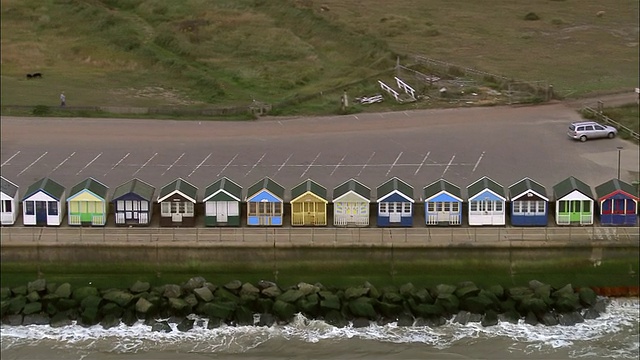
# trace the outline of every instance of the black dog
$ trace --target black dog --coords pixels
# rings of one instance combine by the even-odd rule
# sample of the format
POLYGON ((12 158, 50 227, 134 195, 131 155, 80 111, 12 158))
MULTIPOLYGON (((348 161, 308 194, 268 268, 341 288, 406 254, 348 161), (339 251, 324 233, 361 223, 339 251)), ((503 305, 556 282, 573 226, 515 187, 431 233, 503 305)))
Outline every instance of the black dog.
POLYGON ((42 78, 42 73, 38 73, 40 72, 37 73, 29 74, 26 75, 27 79, 40 78, 42 78))

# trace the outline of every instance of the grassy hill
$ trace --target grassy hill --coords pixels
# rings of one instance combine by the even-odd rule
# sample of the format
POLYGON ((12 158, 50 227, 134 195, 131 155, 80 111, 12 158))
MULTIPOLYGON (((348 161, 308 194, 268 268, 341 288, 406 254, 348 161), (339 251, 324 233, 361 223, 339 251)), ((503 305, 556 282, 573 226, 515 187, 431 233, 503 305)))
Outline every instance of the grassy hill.
POLYGON ((160 106, 164 105, 217 106, 245 105, 254 100, 275 104, 291 98, 323 93, 322 97, 300 107, 297 111, 319 113, 335 111, 343 89, 356 96, 379 92, 376 80, 383 76, 390 77, 398 56, 405 65, 417 54, 517 79, 531 81, 546 80, 561 96, 577 96, 598 92, 609 92, 636 87, 638 82, 638 0, 494 0, 487 2, 470 0, 390 1, 298 0, 2 0, 1 27, 1 105, 57 105, 60 92, 66 92, 68 106, 160 106), (43 79, 26 79, 26 73, 42 72, 43 79))

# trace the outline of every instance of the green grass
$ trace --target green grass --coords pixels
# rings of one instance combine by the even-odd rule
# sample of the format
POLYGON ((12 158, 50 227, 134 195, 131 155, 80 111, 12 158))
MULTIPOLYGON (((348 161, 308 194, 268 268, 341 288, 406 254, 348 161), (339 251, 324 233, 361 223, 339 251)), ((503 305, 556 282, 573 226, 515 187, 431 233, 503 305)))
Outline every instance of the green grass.
MULTIPOLYGON (((379 75, 390 79, 398 55, 406 65, 412 53, 525 81, 546 80, 562 96, 580 96, 591 93, 627 90, 638 85, 638 2, 631 0, 585 0, 577 7, 572 1, 551 1, 535 2, 495 0, 490 7, 479 1, 394 2, 371 0, 366 4, 337 0, 319 2, 282 0, 231 0, 165 2, 158 0, 100 0, 81 2, 66 0, 2 0, 2 49, 0 102, 4 105, 57 106, 59 93, 64 90, 69 106, 110 106, 151 107, 169 105, 230 107, 249 104, 253 100, 276 104, 298 97, 308 99, 279 109, 279 114, 316 114, 339 113, 339 95, 347 89, 351 98, 379 92, 377 81, 379 75), (26 80, 25 73, 43 72, 43 79, 26 80), (541 18, 535 21, 523 20, 531 11, 541 18), (597 18, 596 13, 603 10, 605 15, 597 18)), ((396 110, 399 106, 388 101, 384 105, 356 108, 349 111, 396 110)), ((425 102, 406 106, 432 106, 425 102)))

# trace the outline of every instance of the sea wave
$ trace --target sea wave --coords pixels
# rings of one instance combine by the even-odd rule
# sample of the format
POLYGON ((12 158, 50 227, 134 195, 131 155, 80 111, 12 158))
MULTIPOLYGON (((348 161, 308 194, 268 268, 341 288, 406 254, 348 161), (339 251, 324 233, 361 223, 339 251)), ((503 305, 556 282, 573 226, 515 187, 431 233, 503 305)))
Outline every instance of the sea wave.
POLYGON ((425 326, 401 327, 394 323, 357 328, 350 326, 338 328, 319 320, 312 320, 298 314, 290 324, 268 327, 246 326, 224 326, 214 329, 207 329, 208 319, 192 317, 196 320, 194 328, 186 332, 177 331, 177 324, 170 324, 173 330, 168 333, 150 331, 151 327, 140 322, 128 327, 124 324, 105 330, 100 326, 82 327, 75 324, 58 328, 34 325, 26 326, 13 326, 1 325, 0 330, 2 352, 18 350, 23 347, 47 346, 53 349, 77 350, 77 354, 87 354, 92 352, 113 353, 138 353, 152 351, 184 351, 194 353, 210 353, 231 354, 244 353, 270 341, 291 340, 307 343, 316 343, 324 341, 348 341, 352 339, 399 344, 422 344, 434 349, 444 350, 463 343, 475 342, 491 339, 510 340, 510 350, 524 354, 543 354, 562 349, 573 358, 638 358, 640 345, 638 338, 640 319, 640 301, 636 299, 614 299, 599 319, 587 320, 574 326, 531 326, 521 321, 517 324, 502 322, 495 326, 484 327, 477 323, 460 324, 449 321, 443 326, 432 328, 425 326))

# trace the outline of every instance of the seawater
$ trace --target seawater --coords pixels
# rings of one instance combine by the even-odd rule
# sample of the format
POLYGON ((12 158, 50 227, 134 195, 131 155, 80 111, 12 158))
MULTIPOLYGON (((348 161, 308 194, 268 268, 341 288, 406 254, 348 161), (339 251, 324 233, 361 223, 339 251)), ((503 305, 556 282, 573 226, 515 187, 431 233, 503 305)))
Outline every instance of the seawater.
POLYGON ((503 323, 490 327, 482 327, 478 322, 461 325, 450 321, 443 326, 435 328, 421 326, 399 327, 394 323, 358 328, 351 327, 337 328, 322 321, 308 319, 298 314, 290 324, 267 327, 244 326, 240 327, 226 326, 211 330, 207 330, 207 319, 194 317, 197 326, 187 332, 179 332, 172 323, 173 331, 169 333, 152 332, 150 327, 140 322, 130 327, 123 325, 106 330, 100 326, 84 327, 73 325, 60 328, 45 326, 0 326, 2 359, 76 359, 80 360, 163 359, 197 360, 206 359, 406 359, 639 359, 640 301, 636 299, 613 299, 601 317, 572 326, 530 326, 521 321, 517 324, 503 323))

